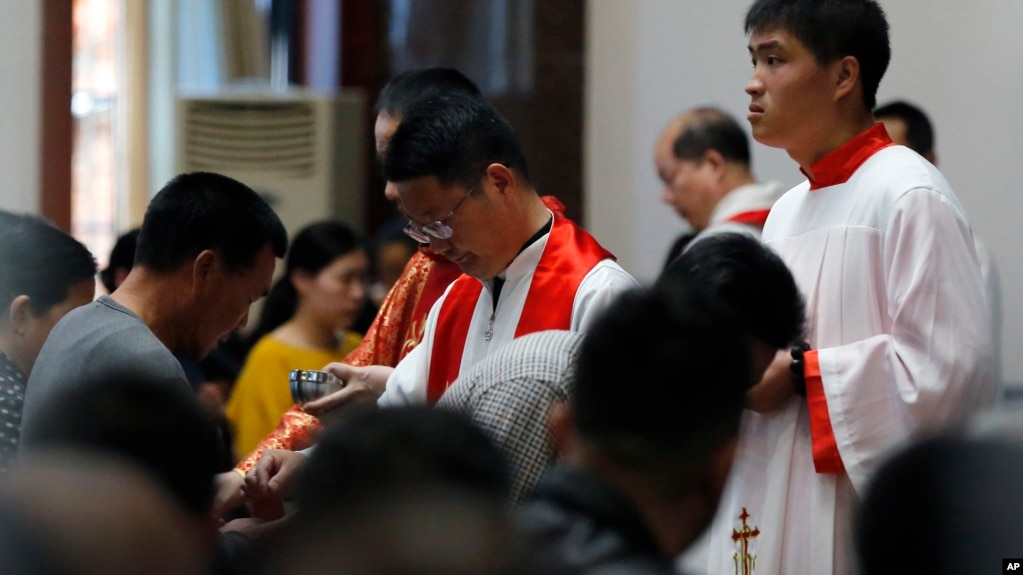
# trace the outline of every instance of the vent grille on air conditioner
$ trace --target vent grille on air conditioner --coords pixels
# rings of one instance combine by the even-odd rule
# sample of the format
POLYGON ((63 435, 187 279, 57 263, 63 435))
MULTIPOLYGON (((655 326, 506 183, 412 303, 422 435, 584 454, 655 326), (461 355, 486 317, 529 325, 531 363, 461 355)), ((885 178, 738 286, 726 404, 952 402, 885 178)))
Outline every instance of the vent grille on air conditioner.
POLYGON ((339 218, 358 228, 362 226, 363 161, 362 150, 368 138, 363 119, 364 99, 361 92, 345 90, 331 93, 292 91, 279 93, 230 91, 218 94, 181 94, 177 99, 176 167, 179 172, 210 171, 223 174, 245 183, 262 195, 279 215, 292 235, 310 222, 327 218, 339 218))
POLYGON ((217 171, 234 171, 241 170, 259 173, 272 173, 294 177, 308 177, 316 168, 317 127, 315 110, 306 102, 235 101, 189 101, 187 110, 183 146, 184 162, 194 170, 217 171))

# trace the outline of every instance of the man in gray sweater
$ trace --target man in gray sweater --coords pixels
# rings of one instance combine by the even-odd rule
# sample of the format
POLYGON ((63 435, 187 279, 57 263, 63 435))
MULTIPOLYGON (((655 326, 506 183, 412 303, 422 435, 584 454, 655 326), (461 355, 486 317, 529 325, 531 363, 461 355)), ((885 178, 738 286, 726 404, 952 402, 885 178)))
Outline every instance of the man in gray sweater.
POLYGON ((268 292, 277 257, 284 257, 288 237, 280 220, 267 203, 249 187, 226 176, 210 173, 193 173, 176 176, 153 198, 144 217, 133 269, 118 290, 65 316, 53 329, 41 351, 27 385, 22 426, 25 447, 31 446, 32 427, 41 419, 48 417, 47 399, 92 381, 125 376, 177 386, 184 393, 192 392, 177 357, 201 359, 233 332, 245 327, 250 304, 268 292))

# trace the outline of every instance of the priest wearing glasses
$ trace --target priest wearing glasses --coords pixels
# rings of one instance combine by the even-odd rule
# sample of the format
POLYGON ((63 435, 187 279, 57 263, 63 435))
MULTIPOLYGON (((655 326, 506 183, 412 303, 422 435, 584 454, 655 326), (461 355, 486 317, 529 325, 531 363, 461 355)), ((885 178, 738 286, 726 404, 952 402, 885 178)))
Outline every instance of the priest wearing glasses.
MULTIPOLYGON (((316 416, 359 403, 376 402, 380 407, 435 403, 458 375, 518 336, 551 329, 585 332, 618 295, 639 285, 591 235, 569 220, 551 211, 532 186, 520 145, 510 125, 488 104, 463 96, 447 96, 418 104, 405 116, 389 143, 384 164, 385 178, 397 188, 399 207, 408 219, 406 233, 459 266, 463 273, 428 312, 421 342, 396 366, 331 364, 325 368, 347 382, 343 389, 302 406, 316 416)), ((267 451, 246 478, 249 492, 258 497, 277 497, 293 483, 305 457, 298 452, 267 451)))
POLYGON ((458 374, 515 337, 548 329, 584 331, 616 295, 638 285, 614 260, 614 256, 577 225, 551 213, 530 182, 525 159, 511 126, 486 103, 464 97, 452 96, 428 101, 409 112, 391 139, 384 166, 387 179, 397 185, 399 206, 409 221, 405 233, 459 266, 464 275, 453 283, 427 315, 423 340, 394 370, 379 366, 354 367, 334 363, 329 369, 349 383, 345 388, 307 408, 328 408, 360 399, 376 398, 381 406, 434 403, 458 374))

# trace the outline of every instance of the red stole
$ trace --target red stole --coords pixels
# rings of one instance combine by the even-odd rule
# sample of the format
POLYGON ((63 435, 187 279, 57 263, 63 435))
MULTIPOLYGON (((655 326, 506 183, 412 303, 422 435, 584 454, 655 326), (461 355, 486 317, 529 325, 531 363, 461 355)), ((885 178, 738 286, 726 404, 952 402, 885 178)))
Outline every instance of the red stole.
MULTIPOLYGON (((597 243, 593 237, 568 219, 556 217, 543 252, 534 273, 515 333, 515 337, 543 330, 569 330, 571 323, 572 310, 576 293, 584 277, 600 260, 615 258, 612 254, 597 243)), ((432 349, 427 390, 427 404, 434 405, 447 388, 458 376, 466 339, 475 308, 482 289, 482 281, 464 274, 451 286, 440 310, 432 349)))

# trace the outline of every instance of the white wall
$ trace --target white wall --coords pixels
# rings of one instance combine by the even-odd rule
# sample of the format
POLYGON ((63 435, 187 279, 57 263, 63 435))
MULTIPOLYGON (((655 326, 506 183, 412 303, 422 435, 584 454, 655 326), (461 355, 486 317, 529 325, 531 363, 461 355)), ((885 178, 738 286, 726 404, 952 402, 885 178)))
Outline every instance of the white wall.
POLYGON ((41 82, 40 68, 42 40, 41 2, 34 0, 0 1, 0 113, 3 117, 0 127, 0 197, 0 208, 21 212, 39 213, 39 169, 41 82))
MULTIPOLYGON (((655 138, 670 117, 683 109, 702 104, 715 104, 744 119, 749 97, 742 91, 751 69, 741 22, 751 0, 648 0, 625 2, 618 0, 589 0, 587 8, 585 185, 587 226, 619 257, 623 266, 645 281, 655 277, 669 243, 685 226, 660 200, 660 187, 651 161, 655 138)), ((1014 257, 1023 247, 1018 224, 1013 221, 1023 210, 1017 186, 1023 179, 1019 134, 1023 133, 1023 115, 1019 111, 1023 85, 1014 49, 1018 42, 1018 23, 1023 21, 1023 3, 1007 0, 879 0, 889 16, 894 59, 877 95, 880 102, 901 97, 918 103, 927 110, 936 126, 939 164, 963 202, 975 230, 997 256, 1002 277, 1005 339, 1003 350, 1006 380, 1023 383, 1023 354, 1014 352, 1023 338, 1023 309, 1014 304, 1023 292, 1023 269, 1014 257)), ((791 186, 803 178, 785 153, 756 144, 753 151, 754 170, 761 179, 778 179, 791 186)))

